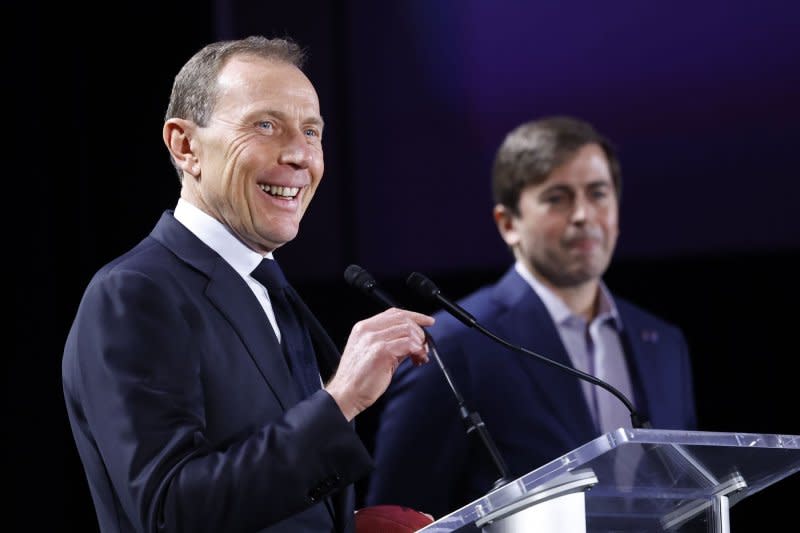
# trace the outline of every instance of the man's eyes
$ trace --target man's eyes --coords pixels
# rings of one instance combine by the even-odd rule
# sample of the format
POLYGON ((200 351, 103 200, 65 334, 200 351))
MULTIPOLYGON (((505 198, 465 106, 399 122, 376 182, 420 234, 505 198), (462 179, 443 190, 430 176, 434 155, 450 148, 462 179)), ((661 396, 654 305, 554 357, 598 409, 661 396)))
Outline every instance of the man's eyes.
MULTIPOLYGON (((553 205, 559 205, 572 201, 573 195, 562 193, 552 194, 543 197, 543 202, 553 205)), ((600 189, 593 189, 588 192, 588 197, 593 200, 601 200, 605 199, 609 196, 609 192, 605 187, 600 189)))
MULTIPOLYGON (((266 130, 271 132, 275 130, 276 128, 275 124, 271 121, 268 120, 256 121, 256 127, 260 129, 266 130)), ((321 138, 321 131, 317 128, 314 127, 304 128, 303 133, 306 137, 313 138, 321 138)))
POLYGON ((568 198, 566 194, 550 194, 552 195, 545 196, 544 199, 545 202, 551 204, 558 204, 563 202, 567 200, 568 198))

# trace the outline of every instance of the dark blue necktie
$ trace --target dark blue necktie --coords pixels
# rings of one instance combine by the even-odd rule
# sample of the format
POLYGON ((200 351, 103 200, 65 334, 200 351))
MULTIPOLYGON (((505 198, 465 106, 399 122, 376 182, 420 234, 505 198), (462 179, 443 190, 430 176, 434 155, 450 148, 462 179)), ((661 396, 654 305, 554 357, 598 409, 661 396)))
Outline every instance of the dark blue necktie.
POLYGON ((292 376, 302 392, 304 398, 320 388, 320 379, 312 345, 307 331, 291 302, 292 297, 289 285, 279 265, 273 259, 264 258, 252 273, 253 277, 267 288, 269 296, 281 335, 281 346, 292 376))

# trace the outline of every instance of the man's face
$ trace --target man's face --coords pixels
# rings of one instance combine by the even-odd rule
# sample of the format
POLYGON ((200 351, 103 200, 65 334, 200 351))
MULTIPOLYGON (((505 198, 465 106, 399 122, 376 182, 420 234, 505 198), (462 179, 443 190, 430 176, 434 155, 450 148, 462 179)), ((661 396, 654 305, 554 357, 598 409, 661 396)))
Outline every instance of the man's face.
POLYGON ((195 204, 225 224, 247 245, 261 253, 271 251, 292 240, 297 234, 300 222, 322 178, 324 167, 322 144, 323 125, 316 91, 306 76, 296 67, 290 64, 248 56, 231 58, 218 76, 219 98, 207 126, 197 128, 191 140, 192 148, 197 157, 200 171, 189 186, 195 189, 189 193, 195 204))
POLYGON ((521 193, 518 216, 497 207, 495 216, 504 239, 513 249, 516 257, 522 260, 533 273, 556 287, 564 288, 577 286, 600 278, 609 265, 618 238, 618 202, 607 159, 602 149, 597 144, 588 144, 579 149, 569 161, 554 170, 543 183, 526 187, 521 193))

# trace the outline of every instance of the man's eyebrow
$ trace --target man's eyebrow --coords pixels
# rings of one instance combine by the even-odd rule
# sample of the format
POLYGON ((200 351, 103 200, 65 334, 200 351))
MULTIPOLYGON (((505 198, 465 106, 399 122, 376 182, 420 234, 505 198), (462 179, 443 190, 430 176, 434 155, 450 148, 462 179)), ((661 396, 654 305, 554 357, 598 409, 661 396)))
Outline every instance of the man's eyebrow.
MULTIPOLYGON (((570 192, 574 190, 573 185, 562 183, 557 183, 548 186, 541 191, 541 195, 552 192, 570 192)), ((589 182, 581 187, 590 188, 613 187, 613 182, 604 178, 599 178, 589 182)))
POLYGON ((304 123, 316 125, 317 126, 321 129, 323 129, 325 125, 324 120, 321 116, 314 116, 307 118, 304 122, 304 123))
POLYGON ((613 182, 609 179, 603 178, 599 178, 591 181, 586 185, 591 188, 602 187, 613 187, 613 182))
POLYGON ((553 184, 547 187, 542 190, 542 194, 550 192, 561 191, 570 191, 574 188, 566 184, 559 183, 553 184))
MULTIPOLYGON (((288 120, 289 115, 282 111, 271 109, 263 109, 256 114, 266 114, 271 115, 282 121, 288 120)), ((321 129, 324 128, 324 121, 322 117, 317 115, 312 115, 303 119, 302 122, 304 124, 309 124, 317 126, 321 129)))

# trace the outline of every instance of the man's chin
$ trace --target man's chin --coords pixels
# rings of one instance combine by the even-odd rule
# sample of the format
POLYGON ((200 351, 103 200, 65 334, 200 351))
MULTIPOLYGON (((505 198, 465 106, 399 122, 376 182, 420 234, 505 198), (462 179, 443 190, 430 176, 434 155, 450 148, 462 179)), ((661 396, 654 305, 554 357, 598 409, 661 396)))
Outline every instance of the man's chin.
POLYGON ((296 226, 294 229, 288 229, 281 231, 271 231, 267 233, 262 233, 259 238, 254 247, 261 253, 271 252, 294 240, 298 233, 296 226))
POLYGON ((562 288, 572 288, 580 286, 590 282, 599 280, 602 276, 605 270, 596 265, 584 265, 574 268, 566 268, 555 273, 555 277, 554 284, 562 288))
POLYGON ((594 252, 583 254, 579 254, 573 257, 570 265, 568 265, 568 270, 576 273, 576 275, 580 275, 590 279, 602 276, 609 264, 609 258, 594 251, 594 252))

